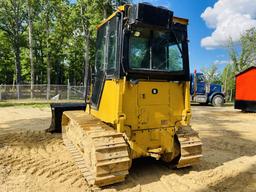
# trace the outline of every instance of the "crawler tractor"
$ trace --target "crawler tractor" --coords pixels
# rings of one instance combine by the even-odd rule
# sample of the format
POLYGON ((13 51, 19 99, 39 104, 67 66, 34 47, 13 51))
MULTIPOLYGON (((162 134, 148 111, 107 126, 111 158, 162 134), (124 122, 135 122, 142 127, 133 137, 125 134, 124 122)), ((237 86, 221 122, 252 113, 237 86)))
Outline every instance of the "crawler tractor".
POLYGON ((88 183, 92 185, 103 186, 123 181, 128 174, 133 159, 144 157, 151 157, 174 165, 178 168, 190 166, 198 163, 202 154, 202 144, 197 132, 190 127, 191 112, 190 107, 190 89, 189 84, 190 78, 189 67, 187 30, 188 20, 172 16, 174 12, 162 7, 156 7, 143 3, 133 5, 122 5, 110 17, 106 19, 97 27, 96 60, 91 78, 87 78, 90 86, 85 105, 80 107, 83 111, 72 111, 80 106, 63 106, 59 105, 51 108, 61 111, 55 117, 55 127, 52 127, 52 131, 62 131, 64 142, 70 150, 77 164, 88 183), (61 118, 63 125, 56 125, 61 118))

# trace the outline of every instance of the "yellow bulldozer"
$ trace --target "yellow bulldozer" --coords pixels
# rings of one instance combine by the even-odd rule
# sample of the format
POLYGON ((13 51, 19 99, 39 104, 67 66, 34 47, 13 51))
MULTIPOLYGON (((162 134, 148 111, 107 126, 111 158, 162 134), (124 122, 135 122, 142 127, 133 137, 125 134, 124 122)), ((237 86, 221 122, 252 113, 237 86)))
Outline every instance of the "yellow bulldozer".
POLYGON ((123 181, 128 174, 134 158, 151 157, 174 165, 178 168, 190 166, 199 162, 202 152, 202 144, 197 132, 190 127, 191 112, 190 107, 189 65, 187 29, 188 20, 173 16, 173 12, 163 7, 157 7, 144 3, 133 5, 122 5, 110 16, 97 26, 96 57, 92 78, 88 78, 89 91, 85 105, 71 104, 64 105, 58 104, 52 106, 53 114, 53 124, 50 131, 62 132, 64 142, 73 156, 88 183, 92 185, 103 186, 123 181), (73 111, 77 109, 83 109, 86 111, 73 111))

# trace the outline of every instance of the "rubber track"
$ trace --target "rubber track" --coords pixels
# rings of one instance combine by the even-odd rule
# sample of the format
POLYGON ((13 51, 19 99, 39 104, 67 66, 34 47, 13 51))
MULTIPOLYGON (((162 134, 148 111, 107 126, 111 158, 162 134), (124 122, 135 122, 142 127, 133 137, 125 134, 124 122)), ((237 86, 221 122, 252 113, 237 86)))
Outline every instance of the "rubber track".
POLYGON ((181 152, 179 161, 177 165, 177 168, 187 167, 199 163, 200 159, 202 156, 202 143, 199 137, 197 132, 192 129, 192 128, 188 126, 186 127, 182 127, 184 128, 180 129, 175 133, 177 134, 180 145, 180 150, 181 152))
POLYGON ((64 120, 62 133, 64 142, 67 147, 71 153, 76 163, 89 185, 104 186, 124 181, 125 178, 128 173, 129 166, 131 161, 129 157, 128 150, 128 146, 123 137, 122 133, 117 133, 114 129, 102 122, 98 119, 89 115, 88 113, 77 111, 73 112, 64 112, 63 117, 64 120))
POLYGON ((93 175, 90 170, 89 168, 84 160, 83 156, 81 154, 72 143, 66 136, 64 132, 63 135, 63 140, 66 147, 67 147, 71 154, 76 164, 79 168, 79 169, 84 177, 88 183, 89 185, 93 185, 94 183, 93 179, 93 175))

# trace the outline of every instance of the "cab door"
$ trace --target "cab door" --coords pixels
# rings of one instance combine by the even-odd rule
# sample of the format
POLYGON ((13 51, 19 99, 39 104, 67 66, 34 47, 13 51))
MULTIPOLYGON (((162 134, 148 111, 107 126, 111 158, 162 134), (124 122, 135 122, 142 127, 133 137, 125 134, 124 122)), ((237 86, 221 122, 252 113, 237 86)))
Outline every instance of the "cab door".
POLYGON ((206 93, 205 79, 203 75, 204 74, 198 74, 196 75, 197 87, 196 94, 199 95, 205 95, 206 93))
POLYGON ((95 72, 94 81, 92 89, 92 95, 91 99, 92 105, 95 109, 98 109, 100 104, 101 97, 104 90, 104 85, 106 80, 109 80, 114 79, 118 77, 118 48, 119 44, 118 39, 119 23, 120 19, 117 15, 110 20, 99 28, 97 32, 96 51, 95 72))
POLYGON ((106 53, 106 48, 105 43, 106 45, 106 39, 107 25, 105 24, 99 28, 97 32, 96 49, 96 54, 95 69, 95 73, 93 81, 92 91, 92 95, 91 99, 92 105, 94 108, 98 108, 99 107, 100 99, 104 85, 105 77, 105 71, 104 69, 106 53))

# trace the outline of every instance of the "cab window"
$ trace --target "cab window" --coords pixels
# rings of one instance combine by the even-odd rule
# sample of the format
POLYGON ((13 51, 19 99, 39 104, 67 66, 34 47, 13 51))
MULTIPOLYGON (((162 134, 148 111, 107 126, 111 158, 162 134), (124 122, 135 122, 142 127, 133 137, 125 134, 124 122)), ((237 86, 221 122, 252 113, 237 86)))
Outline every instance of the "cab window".
POLYGON ((117 37, 118 23, 118 19, 119 18, 115 17, 111 19, 108 24, 108 46, 107 44, 108 50, 107 48, 108 53, 106 69, 108 75, 114 74, 115 70, 116 72, 117 64, 117 37))
POLYGON ((202 74, 197 74, 196 78, 197 76, 197 82, 204 82, 205 80, 204 75, 202 74))
POLYGON ((104 60, 106 53, 104 46, 106 42, 106 25, 104 25, 100 27, 100 30, 99 28, 97 33, 96 50, 96 62, 95 69, 96 73, 99 71, 103 71, 104 69, 104 60))

